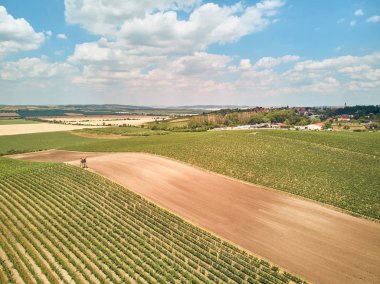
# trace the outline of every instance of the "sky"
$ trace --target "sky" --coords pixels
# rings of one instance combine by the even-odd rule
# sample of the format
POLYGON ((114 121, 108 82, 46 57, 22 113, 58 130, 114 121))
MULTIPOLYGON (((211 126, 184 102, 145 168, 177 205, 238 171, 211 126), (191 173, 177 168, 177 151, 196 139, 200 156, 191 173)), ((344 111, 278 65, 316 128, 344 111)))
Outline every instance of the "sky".
POLYGON ((151 0, 0 0, 0 104, 120 104, 162 106, 197 105, 302 106, 333 106, 365 104, 380 104, 380 0, 273 0, 251 1, 151 0))

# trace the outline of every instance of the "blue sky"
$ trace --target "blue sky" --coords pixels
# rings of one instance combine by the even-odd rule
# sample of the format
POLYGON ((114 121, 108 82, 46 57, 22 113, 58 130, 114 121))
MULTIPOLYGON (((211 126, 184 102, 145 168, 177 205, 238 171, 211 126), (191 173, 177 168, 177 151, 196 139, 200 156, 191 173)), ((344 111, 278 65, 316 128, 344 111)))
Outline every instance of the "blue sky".
POLYGON ((298 0, 228 1, 172 0, 140 1, 106 0, 0 0, 0 104, 116 103, 150 105, 226 104, 245 105, 315 105, 380 104, 380 2, 375 0, 369 1, 304 1, 298 0))

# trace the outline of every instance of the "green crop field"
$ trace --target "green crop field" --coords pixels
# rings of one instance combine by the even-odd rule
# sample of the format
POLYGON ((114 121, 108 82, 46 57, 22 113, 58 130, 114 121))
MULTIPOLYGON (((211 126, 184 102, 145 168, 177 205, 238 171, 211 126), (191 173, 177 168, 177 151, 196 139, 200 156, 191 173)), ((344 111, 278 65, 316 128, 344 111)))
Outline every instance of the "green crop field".
POLYGON ((219 173, 256 184, 260 184, 344 209, 354 213, 374 218, 380 220, 380 133, 358 133, 278 131, 216 131, 214 132, 186 133, 171 133, 167 135, 155 135, 147 137, 136 137, 129 139, 105 140, 85 138, 76 136, 69 133, 53 133, 24 135, 0 137, 0 154, 12 151, 27 151, 52 148, 85 151, 113 151, 117 152, 130 151, 154 153, 186 162, 219 173))
POLYGON ((194 226, 149 202, 128 190, 90 172, 71 166, 61 164, 24 162, 0 158, 0 226, 0 283, 7 283, 251 283, 287 283, 291 280, 297 283, 303 283, 300 279, 238 248, 208 232, 194 226))
POLYGON ((352 132, 317 132, 309 131, 311 132, 299 131, 261 131, 260 133, 271 136, 276 137, 280 137, 295 140, 303 141, 327 146, 340 149, 347 150, 354 152, 362 153, 380 157, 380 137, 379 133, 365 132, 356 133, 352 132))
POLYGON ((38 151, 56 148, 60 148, 68 146, 72 146, 80 144, 86 144, 99 141, 98 139, 81 137, 76 135, 71 134, 68 132, 50 132, 46 133, 40 133, 28 134, 14 135, 0 136, 0 155, 9 154, 21 153, 25 152, 38 151))
POLYGON ((23 119, 0 119, 0 125, 6 125, 23 124, 34 124, 39 123, 41 122, 29 120, 23 119))

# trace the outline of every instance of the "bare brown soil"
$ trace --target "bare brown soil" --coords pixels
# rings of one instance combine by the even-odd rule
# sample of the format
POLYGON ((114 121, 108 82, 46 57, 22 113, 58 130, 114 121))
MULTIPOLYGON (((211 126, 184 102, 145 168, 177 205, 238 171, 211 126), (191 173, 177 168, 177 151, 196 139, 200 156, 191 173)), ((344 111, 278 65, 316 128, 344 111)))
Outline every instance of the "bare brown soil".
POLYGON ((213 232, 220 236, 313 282, 320 283, 380 283, 380 223, 349 215, 310 201, 300 199, 290 195, 241 182, 192 167, 183 163, 157 156, 139 153, 87 153, 56 151, 42 152, 18 155, 15 157, 26 160, 66 162, 79 165, 79 157, 86 156, 90 169, 126 187, 192 222, 213 232))

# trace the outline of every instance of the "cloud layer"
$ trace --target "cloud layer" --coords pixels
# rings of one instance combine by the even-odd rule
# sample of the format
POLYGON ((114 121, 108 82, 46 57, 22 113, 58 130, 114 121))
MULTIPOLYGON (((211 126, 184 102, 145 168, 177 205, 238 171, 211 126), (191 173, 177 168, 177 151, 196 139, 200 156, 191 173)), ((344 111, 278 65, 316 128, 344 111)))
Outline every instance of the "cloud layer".
MULTIPOLYGON (((67 23, 77 25, 99 38, 95 41, 76 44, 72 53, 62 62, 55 62, 43 56, 32 56, 11 61, 0 61, 0 88, 6 89, 9 94, 23 91, 37 93, 40 87, 57 96, 64 96, 68 86, 80 96, 93 98, 102 97, 102 102, 145 104, 244 104, 257 105, 269 102, 273 104, 289 104, 289 98, 307 103, 310 96, 330 96, 368 94, 373 98, 380 90, 380 52, 374 52, 360 56, 340 56, 317 60, 310 60, 296 54, 280 54, 276 56, 266 56, 255 60, 237 55, 212 54, 209 50, 212 45, 225 45, 232 44, 251 34, 262 32, 270 26, 281 24, 279 20, 285 2, 280 0, 264 0, 254 5, 238 2, 229 6, 193 0, 126 1, 122 0, 65 0, 65 16, 67 23)), ((0 5, 0 57, 15 53, 39 48, 45 40, 59 39, 61 43, 68 42, 66 34, 37 33, 25 19, 15 19, 0 5)), ((360 17, 366 15, 361 8, 353 12, 359 24, 360 17)), ((380 20, 379 16, 370 16, 366 21, 373 24, 380 20)), ((357 22, 352 19, 351 26, 355 26, 357 22)), ((342 50, 342 46, 337 46, 336 51, 342 50)))

